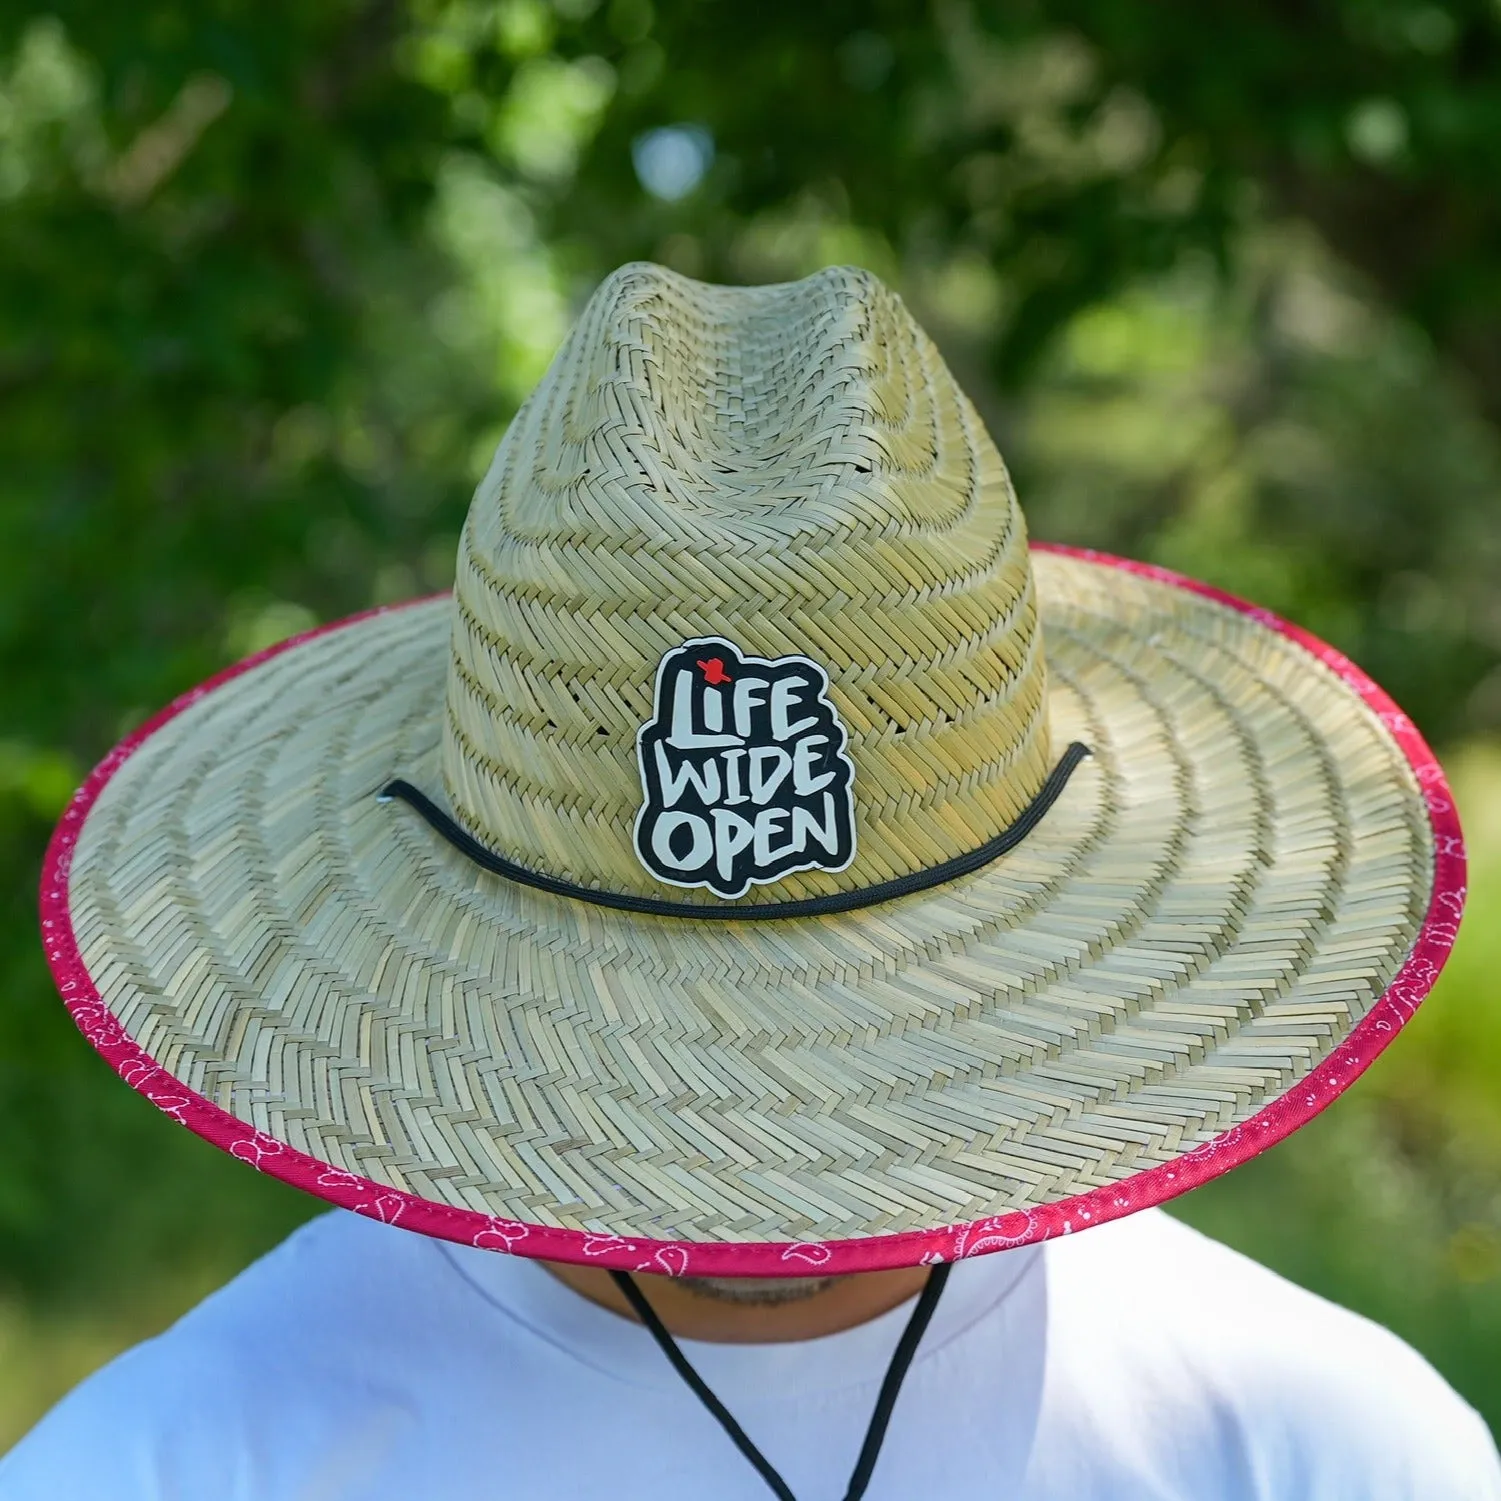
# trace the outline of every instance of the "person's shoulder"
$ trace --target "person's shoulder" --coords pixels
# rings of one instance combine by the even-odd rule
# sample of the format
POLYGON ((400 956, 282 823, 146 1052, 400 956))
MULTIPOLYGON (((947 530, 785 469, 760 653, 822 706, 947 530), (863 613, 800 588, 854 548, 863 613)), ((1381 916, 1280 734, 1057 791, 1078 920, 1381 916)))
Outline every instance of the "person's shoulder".
POLYGON ((1250 1468, 1276 1480, 1263 1494, 1314 1495, 1501 1501, 1501 1465, 1484 1422, 1417 1351, 1382 1326, 1324 1299, 1160 1211, 1147 1211, 1048 1246, 1051 1334, 1088 1347, 1095 1370, 1110 1367, 1149 1402, 1241 1449, 1250 1468))
POLYGON ((186 1314, 166 1332, 133 1352, 168 1376, 178 1367, 191 1370, 207 1362, 242 1374, 247 1381, 284 1366, 315 1373, 332 1358, 346 1364, 363 1347, 375 1348, 405 1341, 430 1324, 434 1304, 442 1299, 445 1266, 435 1241, 343 1210, 314 1218, 186 1314))
POLYGON ((419 1336, 425 1313, 423 1291, 442 1281, 426 1239, 339 1211, 313 1220, 158 1336, 127 1351, 76 1388, 0 1463, 0 1501, 53 1501, 60 1495, 106 1494, 118 1501, 211 1493, 227 1498, 270 1495, 265 1466, 277 1462, 274 1445, 263 1451, 259 1435, 280 1432, 282 1449, 291 1449, 311 1412, 359 1398, 347 1379, 349 1371, 389 1367, 382 1357, 392 1345, 419 1336))

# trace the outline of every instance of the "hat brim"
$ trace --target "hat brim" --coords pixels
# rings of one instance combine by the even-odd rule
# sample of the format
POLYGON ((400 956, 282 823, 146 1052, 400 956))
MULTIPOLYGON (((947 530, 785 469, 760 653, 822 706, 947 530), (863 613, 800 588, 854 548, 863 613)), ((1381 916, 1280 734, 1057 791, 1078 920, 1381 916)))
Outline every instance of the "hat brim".
POLYGON ((377 789, 398 774, 435 791, 448 618, 443 599, 362 615, 278 645, 183 696, 110 753, 79 791, 54 834, 42 877, 42 920, 48 959, 74 1021, 123 1078, 170 1115, 236 1157, 337 1205, 465 1244, 628 1270, 720 1276, 858 1272, 970 1256, 1098 1224, 1186 1192, 1278 1141, 1338 1097, 1406 1023, 1448 957, 1463 905, 1465 869, 1459 825, 1441 768, 1411 723, 1371 680, 1330 647, 1267 612, 1164 570, 1082 551, 1035 547, 1055 743, 1082 738, 1095 753, 1024 845, 973 876, 909 899, 813 921, 707 924, 621 913, 517 886, 478 869, 377 789))

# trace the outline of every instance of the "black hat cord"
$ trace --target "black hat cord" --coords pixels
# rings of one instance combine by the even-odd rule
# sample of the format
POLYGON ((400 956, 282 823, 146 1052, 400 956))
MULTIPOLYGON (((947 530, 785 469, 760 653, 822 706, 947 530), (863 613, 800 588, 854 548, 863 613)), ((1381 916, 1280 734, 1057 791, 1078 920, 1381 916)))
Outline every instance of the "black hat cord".
POLYGON ((586 887, 542 872, 533 871, 490 850, 418 788, 401 778, 387 782, 377 795, 379 802, 402 801, 419 814, 436 833, 482 868, 513 881, 548 893, 581 900, 603 907, 649 915, 714 921, 735 920, 778 920, 837 914, 909 896, 976 872, 1019 844, 1035 829, 1063 791, 1078 765, 1093 752, 1080 741, 1068 746, 1032 800, 1011 825, 979 847, 933 866, 881 882, 873 886, 786 901, 754 904, 692 903, 586 887))
MULTIPOLYGON (((900 1388, 938 1303, 950 1271, 948 1263, 933 1266, 883 1379, 866 1434, 843 1501, 859 1501, 869 1486, 900 1388)), ((630 1274, 612 1270, 612 1279, 680 1377, 719 1423, 734 1444, 766 1482, 779 1501, 797 1501, 793 1492, 691 1365, 630 1274)))

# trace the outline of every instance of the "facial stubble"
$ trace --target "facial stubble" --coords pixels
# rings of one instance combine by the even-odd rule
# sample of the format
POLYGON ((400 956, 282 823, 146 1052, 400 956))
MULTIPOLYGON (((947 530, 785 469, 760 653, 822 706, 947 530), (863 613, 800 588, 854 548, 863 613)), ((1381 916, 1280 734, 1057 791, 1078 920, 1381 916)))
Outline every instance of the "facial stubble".
POLYGON ((745 1306, 776 1306, 802 1301, 825 1291, 836 1279, 832 1277, 799 1278, 724 1278, 691 1276, 676 1279, 676 1285, 695 1295, 721 1302, 745 1306))

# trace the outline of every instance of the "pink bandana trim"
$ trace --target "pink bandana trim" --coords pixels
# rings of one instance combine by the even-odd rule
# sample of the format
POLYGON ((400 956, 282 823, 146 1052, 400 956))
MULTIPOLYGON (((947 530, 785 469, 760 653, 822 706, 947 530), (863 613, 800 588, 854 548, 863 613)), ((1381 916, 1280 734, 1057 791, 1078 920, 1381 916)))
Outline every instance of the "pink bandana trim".
POLYGON ((1435 883, 1428 913, 1411 953, 1382 997, 1345 1040, 1303 1080, 1248 1119, 1175 1161, 1140 1171, 1119 1182, 1029 1210, 1016 1210, 968 1224, 819 1243, 709 1243, 657 1241, 528 1224, 437 1203, 334 1167, 258 1131, 174 1079, 132 1041, 101 999, 79 953, 70 918, 69 877, 72 857, 85 820, 107 783, 133 752, 162 726, 221 685, 295 646, 386 610, 374 610, 301 634, 234 665, 180 697, 115 747, 81 786, 52 835, 41 878, 41 923, 47 959, 66 1006, 85 1037, 126 1082, 176 1121, 253 1167, 348 1210, 429 1235, 480 1248, 643 1273, 750 1276, 854 1273, 955 1260, 1053 1238, 1163 1203, 1209 1181, 1280 1141, 1341 1095, 1407 1023, 1434 983, 1454 944, 1466 894, 1466 857, 1457 813, 1443 770, 1411 721, 1367 675, 1328 644, 1265 610, 1172 571, 1086 549, 1034 543, 1037 550, 1074 557, 1187 590, 1241 612, 1307 649, 1373 709, 1414 770, 1429 808, 1436 855, 1435 883))

